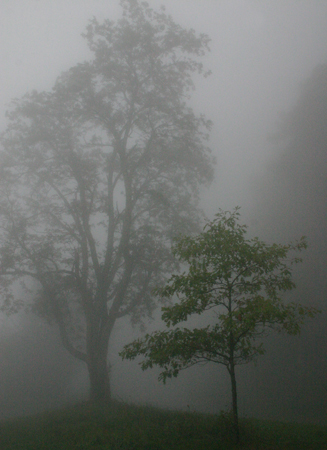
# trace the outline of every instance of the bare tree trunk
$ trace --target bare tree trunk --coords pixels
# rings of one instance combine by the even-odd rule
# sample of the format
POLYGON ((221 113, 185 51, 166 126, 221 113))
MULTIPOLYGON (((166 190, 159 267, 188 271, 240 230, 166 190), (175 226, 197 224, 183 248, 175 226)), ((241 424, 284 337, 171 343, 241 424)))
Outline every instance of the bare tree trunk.
POLYGON ((111 391, 109 373, 107 365, 107 354, 100 354, 102 355, 91 356, 91 360, 88 364, 88 368, 90 384, 90 400, 97 402, 110 401, 111 397, 111 391))
POLYGON ((89 336, 88 354, 87 363, 89 375, 90 389, 90 400, 97 402, 111 401, 111 391, 109 373, 107 361, 109 340, 110 334, 106 335, 102 334, 101 336, 89 336))
POLYGON ((228 368, 229 374, 230 374, 232 391, 232 403, 233 421, 233 425, 236 442, 237 443, 239 442, 240 438, 239 426, 238 419, 238 415, 237 394, 237 389, 235 371, 235 366, 233 362, 232 362, 228 368))

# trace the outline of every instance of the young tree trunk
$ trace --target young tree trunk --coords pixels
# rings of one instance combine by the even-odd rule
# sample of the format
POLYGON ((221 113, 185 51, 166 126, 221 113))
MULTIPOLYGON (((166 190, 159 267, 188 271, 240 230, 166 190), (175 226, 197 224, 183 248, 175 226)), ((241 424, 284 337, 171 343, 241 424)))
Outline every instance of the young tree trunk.
POLYGON ((233 426, 235 435, 236 443, 238 443, 240 438, 239 428, 238 417, 237 395, 236 377, 235 374, 235 366, 233 362, 232 362, 228 368, 229 374, 230 374, 232 391, 232 400, 233 422, 233 426))

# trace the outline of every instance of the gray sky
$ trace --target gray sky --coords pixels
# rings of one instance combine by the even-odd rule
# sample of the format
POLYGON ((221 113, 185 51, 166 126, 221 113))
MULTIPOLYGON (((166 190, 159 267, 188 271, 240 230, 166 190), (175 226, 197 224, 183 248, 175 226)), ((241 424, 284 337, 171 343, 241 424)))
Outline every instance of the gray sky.
MULTIPOLYGON (((230 208, 238 204, 245 207, 251 203, 247 186, 248 182, 273 151, 266 138, 268 133, 273 131, 280 112, 288 110, 298 95, 300 83, 309 76, 316 64, 327 62, 327 2, 318 0, 149 0, 154 7, 163 3, 179 24, 210 34, 212 39, 211 50, 205 62, 213 73, 210 78, 197 80, 197 91, 194 96, 194 105, 197 110, 205 113, 214 123, 211 139, 211 146, 217 158, 216 180, 209 193, 206 193, 204 206, 210 217, 219 207, 230 208)), ((4 112, 10 99, 21 96, 32 89, 43 90, 50 89, 59 74, 78 62, 89 58, 90 54, 81 35, 90 17, 115 19, 120 14, 120 8, 117 0, 2 0, 0 12, 0 80, 2 88, 0 94, 0 130, 5 126, 4 112)))

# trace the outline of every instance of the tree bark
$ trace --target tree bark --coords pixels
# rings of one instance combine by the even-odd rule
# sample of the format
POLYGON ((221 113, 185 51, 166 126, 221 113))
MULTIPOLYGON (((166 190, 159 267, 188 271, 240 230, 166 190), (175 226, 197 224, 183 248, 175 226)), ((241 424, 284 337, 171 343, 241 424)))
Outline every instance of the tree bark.
POLYGON ((229 374, 230 374, 232 391, 232 403, 233 421, 233 425, 236 442, 237 443, 239 442, 240 438, 239 426, 238 419, 238 415, 237 394, 237 389, 235 371, 235 366, 233 362, 232 362, 228 368, 229 374))

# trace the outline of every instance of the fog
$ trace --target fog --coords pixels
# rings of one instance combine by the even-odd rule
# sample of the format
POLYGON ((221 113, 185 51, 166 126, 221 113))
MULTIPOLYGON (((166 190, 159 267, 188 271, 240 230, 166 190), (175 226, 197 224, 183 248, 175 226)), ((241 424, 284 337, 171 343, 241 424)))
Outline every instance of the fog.
MULTIPOLYGON (((284 242, 304 235, 308 235, 309 247, 303 266, 296 274, 298 289, 293 298, 324 309, 326 298, 326 224, 326 134, 321 134, 317 151, 313 151, 317 139, 306 140, 306 133, 295 142, 290 136, 278 138, 297 110, 305 110, 310 101, 301 100, 305 84, 319 64, 327 64, 327 3, 319 1, 277 0, 200 0, 150 0, 153 7, 164 4, 177 23, 208 34, 211 38, 211 51, 204 60, 205 66, 213 72, 209 78, 195 78, 196 89, 191 100, 192 107, 214 121, 209 144, 217 160, 215 179, 210 188, 202 191, 201 200, 206 215, 211 219, 219 208, 228 209, 241 205, 242 218, 250 227, 250 232, 264 239, 284 242)), ((20 97, 30 90, 50 90, 61 71, 92 57, 81 34, 91 17, 117 19, 120 13, 119 0, 76 0, 36 1, 5 0, 2 5, 0 35, 1 78, 0 107, 0 131, 6 128, 5 112, 11 99, 20 97)), ((257 364, 238 369, 240 415, 250 415, 320 422, 326 421, 327 396, 326 373, 326 316, 323 310, 322 315, 304 327, 302 338, 274 336, 267 340, 267 353, 257 364)), ((54 408, 87 396, 87 374, 83 365, 75 361, 61 348, 57 331, 31 316, 21 313, 16 316, 0 316, 0 418, 29 414, 39 410, 54 408)), ((158 370, 142 372, 136 363, 122 362, 117 354, 123 346, 141 333, 124 319, 116 325, 110 351, 113 396, 124 401, 174 408, 216 412, 230 407, 230 386, 225 367, 208 366, 191 368, 164 386, 157 382, 158 370)), ((154 320, 148 322, 147 332, 160 327, 160 311, 156 312, 154 320)), ((298 117, 292 130, 312 126, 305 117, 298 117)), ((325 78, 321 76, 316 84, 323 89, 325 78)), ((319 117, 324 112, 317 107, 313 112, 319 117)), ((327 113, 323 118, 327 130, 327 113)), ((316 98, 321 95, 317 87, 316 98)))

